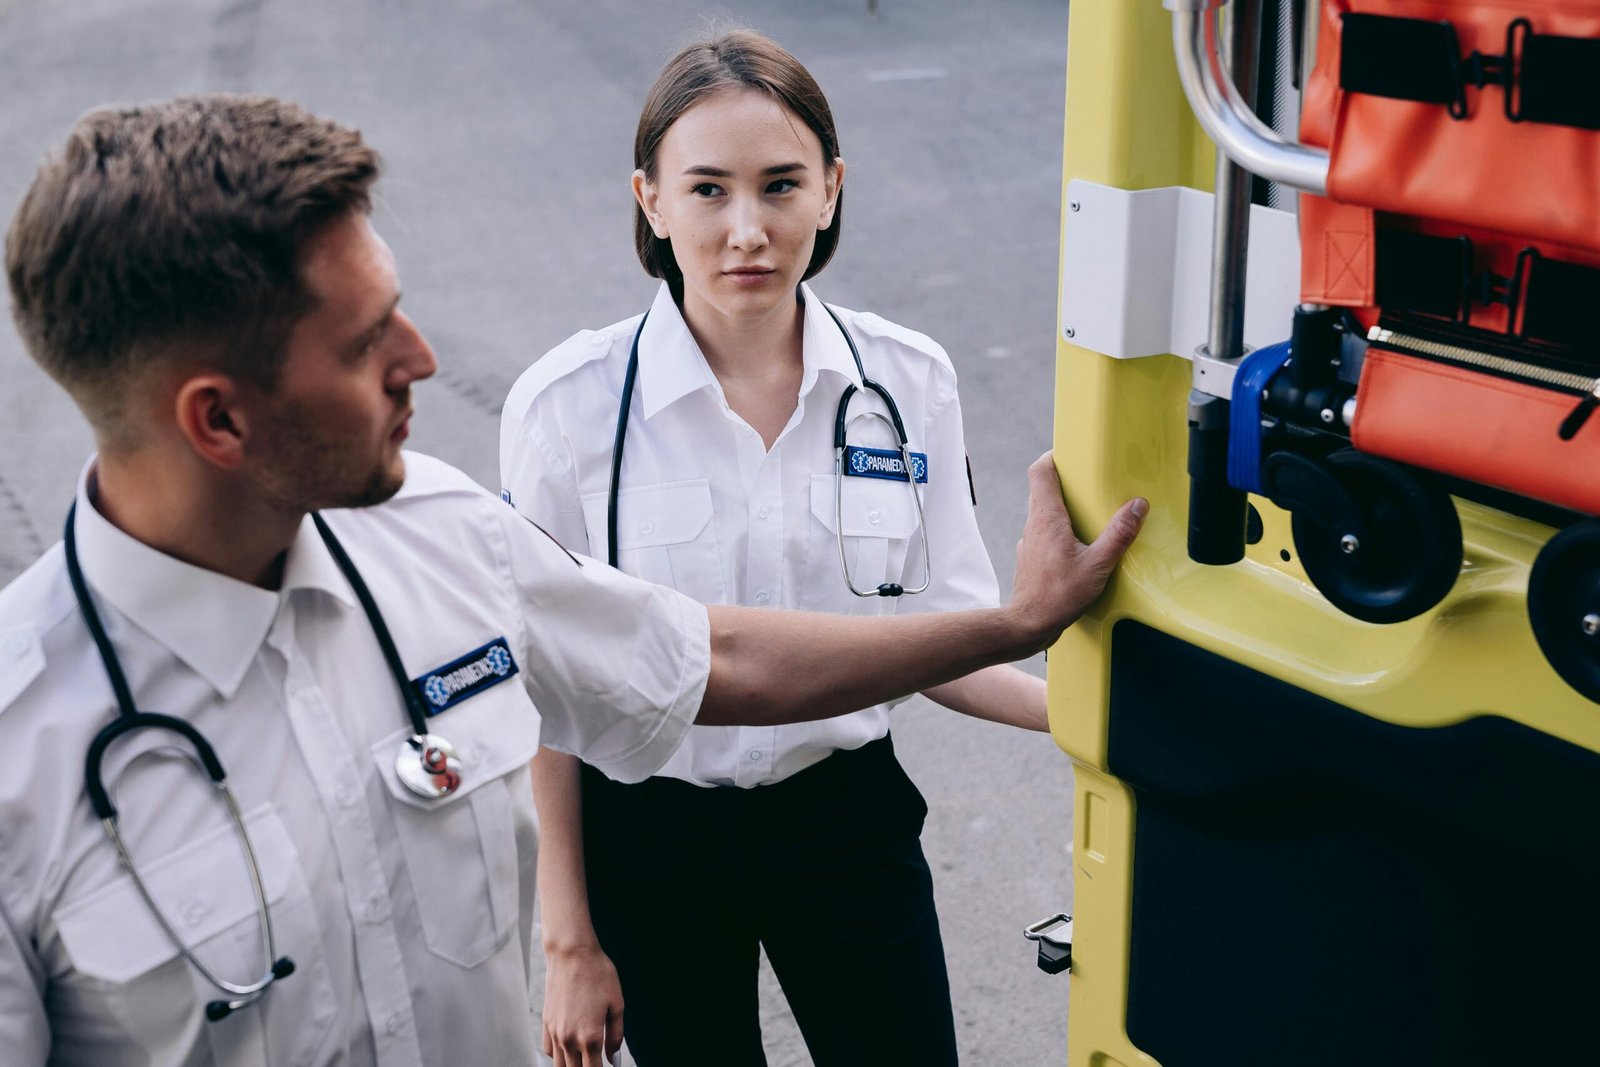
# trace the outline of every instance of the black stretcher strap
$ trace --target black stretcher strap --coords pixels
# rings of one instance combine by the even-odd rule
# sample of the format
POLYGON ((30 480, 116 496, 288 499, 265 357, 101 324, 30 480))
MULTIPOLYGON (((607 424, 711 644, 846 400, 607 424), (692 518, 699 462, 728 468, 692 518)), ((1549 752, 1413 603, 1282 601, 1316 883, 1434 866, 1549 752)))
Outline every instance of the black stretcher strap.
POLYGON ((1456 120, 1468 118, 1466 89, 1498 85, 1504 88, 1503 109, 1507 119, 1600 130, 1600 39, 1536 34, 1528 18, 1515 19, 1507 28, 1504 53, 1497 55, 1478 52, 1463 55, 1455 28, 1450 22, 1353 13, 1342 15, 1340 86, 1347 91, 1397 99, 1445 105, 1456 120))
POLYGON ((1448 22, 1351 13, 1343 15, 1340 63, 1340 85, 1344 90, 1383 97, 1449 105, 1456 97, 1457 68, 1461 54, 1453 26, 1448 22))
POLYGON ((1531 34, 1523 44, 1520 68, 1517 116, 1528 121, 1569 126, 1600 131, 1600 39, 1574 38, 1531 34))
POLYGON ((1523 336, 1562 345, 1593 350, 1600 347, 1600 270, 1534 255, 1522 298, 1523 312, 1519 333, 1523 336))
POLYGON ((1375 251, 1375 288, 1377 301, 1380 307, 1403 309, 1437 317, 1458 318, 1462 314, 1465 285, 1472 263, 1472 245, 1467 238, 1442 238, 1395 230, 1378 230, 1375 251))
POLYGON ((1509 307, 1518 340, 1533 340, 1584 351, 1586 360, 1600 355, 1600 270, 1543 256, 1530 247, 1519 253, 1516 269, 1510 278, 1474 268, 1473 245, 1469 238, 1433 236, 1381 228, 1376 234, 1375 285, 1377 304, 1387 312, 1413 313, 1465 323, 1472 307, 1500 303, 1509 307))

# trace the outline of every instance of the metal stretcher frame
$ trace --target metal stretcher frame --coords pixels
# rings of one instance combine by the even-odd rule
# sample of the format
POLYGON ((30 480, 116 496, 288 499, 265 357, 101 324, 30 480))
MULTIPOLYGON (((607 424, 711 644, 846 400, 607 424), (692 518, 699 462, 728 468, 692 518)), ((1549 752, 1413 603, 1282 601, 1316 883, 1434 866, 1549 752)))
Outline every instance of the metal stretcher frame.
MULTIPOLYGON (((1193 372, 1187 354, 1119 360, 1076 346, 1058 321, 1054 453, 1079 535, 1094 535, 1124 498, 1142 493, 1153 505, 1143 533, 1101 601, 1055 646, 1048 660, 1052 733, 1074 768, 1074 926, 1067 1049, 1070 1067, 1549 1061, 1548 1051, 1582 1047, 1600 992, 1595 975, 1565 972, 1568 962, 1599 949, 1600 846, 1590 813, 1600 789, 1600 711, 1561 682, 1536 647, 1523 603, 1530 567, 1550 528, 1460 499, 1466 561, 1452 593, 1436 608, 1402 624, 1375 626, 1345 616, 1319 596, 1301 570, 1285 513, 1256 497, 1264 534, 1238 564, 1204 567, 1187 557, 1186 402, 1193 372)), ((1062 186, 1079 179, 1129 191, 1179 186, 1210 190, 1215 151, 1187 105, 1174 61, 1172 14, 1157 0, 1074 0, 1070 13, 1062 186)))

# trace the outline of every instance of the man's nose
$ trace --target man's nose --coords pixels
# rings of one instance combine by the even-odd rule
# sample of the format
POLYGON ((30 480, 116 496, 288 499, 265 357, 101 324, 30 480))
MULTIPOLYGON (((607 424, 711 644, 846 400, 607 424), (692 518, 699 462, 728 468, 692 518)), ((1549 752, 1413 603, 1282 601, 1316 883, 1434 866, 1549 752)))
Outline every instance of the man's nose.
POLYGON ((388 384, 391 389, 403 389, 413 382, 431 377, 438 369, 437 358, 431 346, 414 324, 404 313, 397 310, 394 326, 398 333, 402 351, 390 372, 388 384))

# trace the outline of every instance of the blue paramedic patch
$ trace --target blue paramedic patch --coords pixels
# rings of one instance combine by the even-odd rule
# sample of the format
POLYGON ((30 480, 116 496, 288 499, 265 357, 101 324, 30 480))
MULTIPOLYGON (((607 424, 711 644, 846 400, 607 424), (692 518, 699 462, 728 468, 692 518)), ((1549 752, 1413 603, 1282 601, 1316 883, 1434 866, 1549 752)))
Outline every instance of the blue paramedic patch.
POLYGON ((501 637, 473 651, 412 681, 412 686, 423 699, 429 716, 437 715, 458 703, 519 673, 505 637, 501 637))
MULTIPOLYGON (((858 446, 846 446, 844 454, 844 474, 852 476, 872 477, 900 481, 907 480, 902 458, 898 450, 869 448, 858 446)), ((926 484, 928 478, 927 454, 911 452, 911 460, 915 481, 926 484)))

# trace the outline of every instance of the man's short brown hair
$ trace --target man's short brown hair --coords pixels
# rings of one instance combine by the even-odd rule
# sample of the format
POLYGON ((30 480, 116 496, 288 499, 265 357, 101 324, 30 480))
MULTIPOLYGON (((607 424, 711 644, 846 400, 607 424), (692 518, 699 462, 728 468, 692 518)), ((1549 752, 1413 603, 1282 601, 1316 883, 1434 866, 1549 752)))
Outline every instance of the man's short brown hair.
POLYGON ((338 217, 370 210, 370 192, 381 162, 357 132, 271 97, 208 95, 89 112, 76 123, 63 146, 46 159, 14 217, 6 239, 6 267, 17 326, 33 358, 79 402, 103 439, 126 431, 122 400, 133 377, 153 362, 180 352, 270 389, 290 330, 310 304, 297 272, 300 251, 311 234, 338 217))

